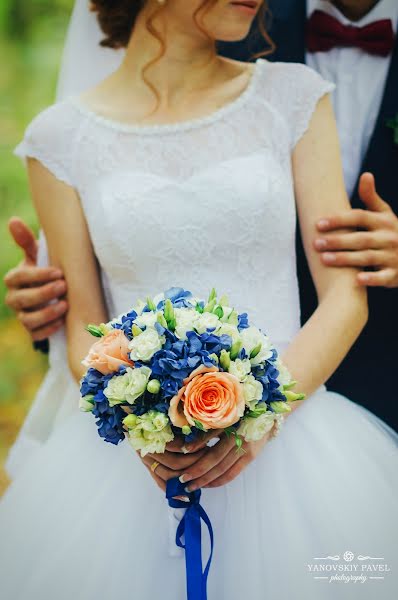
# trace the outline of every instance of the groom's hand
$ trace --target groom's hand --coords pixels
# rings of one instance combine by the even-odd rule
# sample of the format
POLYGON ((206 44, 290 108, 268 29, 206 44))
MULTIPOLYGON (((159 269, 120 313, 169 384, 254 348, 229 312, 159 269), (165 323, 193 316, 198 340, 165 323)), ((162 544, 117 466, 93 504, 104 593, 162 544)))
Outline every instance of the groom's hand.
POLYGON ((314 246, 321 254, 323 263, 328 266, 341 267, 356 267, 362 269, 358 276, 358 281, 361 285, 370 286, 398 287, 398 218, 387 203, 377 194, 373 174, 366 173, 361 176, 359 187, 359 194, 368 210, 355 209, 339 214, 327 217, 318 223, 318 231, 322 234, 314 242, 314 246), (354 231, 342 232, 343 229, 350 229, 354 231), (372 268, 372 271, 366 271, 365 268, 372 268))
POLYGON ((21 263, 5 275, 4 282, 8 290, 5 301, 8 306, 16 312, 17 317, 28 331, 34 341, 40 341, 46 339, 63 326, 65 314, 68 308, 65 300, 60 298, 66 293, 66 285, 61 270, 52 268, 38 268, 37 263, 38 244, 32 231, 23 221, 17 218, 12 218, 9 222, 9 230, 16 243, 24 251, 24 257, 21 263))

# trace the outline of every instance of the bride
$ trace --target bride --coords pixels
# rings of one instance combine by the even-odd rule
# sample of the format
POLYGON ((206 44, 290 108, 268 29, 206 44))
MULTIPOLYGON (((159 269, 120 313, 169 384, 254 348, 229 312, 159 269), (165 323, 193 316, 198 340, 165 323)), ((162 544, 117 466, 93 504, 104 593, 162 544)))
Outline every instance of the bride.
MULTIPOLYGON (((245 454, 237 454, 230 439, 223 437, 212 447, 192 447, 187 455, 174 445, 164 455, 139 458, 126 443, 115 447, 100 440, 92 420, 76 411, 63 421, 10 487, 0 505, 0 593, 4 599, 104 600, 122 595, 140 600, 185 598, 184 556, 173 544, 179 514, 168 509, 160 489, 171 476, 183 476, 188 488, 203 487, 202 502, 212 521, 216 537, 215 554, 208 584, 208 600, 267 599, 392 599, 397 580, 396 548, 397 436, 374 415, 322 386, 350 349, 367 320, 366 292, 356 284, 355 271, 324 268, 310 245, 315 223, 325 212, 347 207, 336 130, 328 93, 334 88, 305 66, 259 61, 249 65, 218 57, 213 40, 237 40, 246 36, 257 13, 265 9, 264 3, 221 0, 94 0, 91 4, 110 48, 127 48, 122 64, 98 85, 48 108, 31 123, 17 152, 26 159, 34 202, 47 239, 52 263, 63 268, 68 284, 70 309, 66 325, 70 368, 78 382, 83 372, 81 361, 92 341, 84 329, 86 323, 108 320, 100 274, 105 275, 115 313, 122 313, 138 299, 178 284, 203 297, 214 285, 269 334, 307 399, 290 414, 279 436, 245 444, 245 454), (296 210, 320 303, 312 318, 300 329, 298 290, 295 268, 296 210)), ((384 377, 375 347, 375 373, 364 373, 363 377, 384 377)))

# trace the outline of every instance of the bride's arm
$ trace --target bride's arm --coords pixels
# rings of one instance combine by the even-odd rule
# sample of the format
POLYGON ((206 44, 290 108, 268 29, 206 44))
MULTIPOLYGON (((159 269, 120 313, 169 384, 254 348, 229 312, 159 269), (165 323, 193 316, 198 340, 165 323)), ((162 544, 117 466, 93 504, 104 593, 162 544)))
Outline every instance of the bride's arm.
MULTIPOLYGON (((356 283, 356 270, 348 268, 339 270, 325 267, 312 246, 316 230, 315 224, 325 214, 350 207, 345 189, 336 126, 329 97, 324 97, 318 104, 307 131, 296 146, 293 153, 293 167, 296 197, 301 230, 307 257, 318 295, 319 305, 312 316, 292 341, 282 358, 294 378, 298 381, 297 390, 310 395, 331 376, 350 349, 366 323, 368 313, 366 291, 356 283)), ((216 487, 230 483, 255 458, 272 435, 268 434, 258 442, 243 442, 244 454, 236 453, 234 438, 224 437, 182 475, 182 481, 189 483, 187 490, 192 491, 201 487, 216 487)), ((294 409, 298 408, 303 402, 292 403, 294 409)), ((191 449, 196 450, 201 444, 192 444, 191 449)))
POLYGON ((81 363, 94 339, 84 329, 89 322, 99 323, 107 320, 107 316, 98 267, 84 215, 78 195, 74 189, 54 177, 41 163, 34 159, 28 159, 28 172, 32 196, 40 222, 45 233, 48 245, 51 264, 64 270, 68 291, 69 310, 66 320, 66 327, 69 365, 76 380, 80 379, 85 370, 81 363))
POLYGON ((325 96, 319 103, 313 116, 308 130, 295 147, 293 154, 293 169, 297 207, 302 237, 307 258, 317 292, 319 304, 316 310, 292 342, 282 358, 298 383, 297 389, 309 395, 330 378, 348 352, 366 323, 368 314, 366 292, 356 281, 356 269, 348 268, 339 270, 324 266, 313 246, 313 241, 316 235, 316 224, 324 214, 338 210, 347 210, 350 206, 344 183, 337 130, 329 96, 325 96))

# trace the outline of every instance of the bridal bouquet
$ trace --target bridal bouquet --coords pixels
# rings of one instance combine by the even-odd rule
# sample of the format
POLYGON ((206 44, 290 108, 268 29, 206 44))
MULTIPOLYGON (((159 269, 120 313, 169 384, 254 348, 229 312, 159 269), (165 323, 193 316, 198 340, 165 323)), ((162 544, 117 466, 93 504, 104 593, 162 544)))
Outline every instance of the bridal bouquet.
MULTIPOLYGON (((193 441, 203 432, 220 429, 234 437, 238 450, 244 441, 257 441, 281 423, 284 414, 291 410, 290 403, 305 397, 292 391, 295 385, 267 336, 249 322, 247 313, 239 314, 224 296, 218 300, 214 288, 206 303, 182 288, 172 288, 152 299, 141 301, 129 312, 105 324, 88 326, 87 330, 98 339, 83 362, 88 369, 81 381, 80 409, 95 415, 99 434, 105 441, 117 444, 127 437, 132 447, 144 456, 149 453, 163 453, 168 442, 180 435, 187 442, 193 441)), ((176 544, 185 549, 187 592, 187 600, 207 600, 206 585, 213 552, 213 532, 210 520, 200 503, 201 490, 186 492, 183 483, 176 477, 167 482, 166 497, 171 507, 186 509, 176 531, 176 544), (202 568, 201 521, 208 527, 211 551, 206 568, 202 568)))
POLYGON ((104 325, 88 325, 87 330, 98 339, 93 345, 83 363, 88 369, 81 381, 80 409, 95 415, 99 435, 106 441, 116 444, 127 438, 132 447, 144 456, 148 453, 164 453, 167 444, 177 436, 183 436, 186 442, 192 441, 203 432, 222 429, 228 435, 234 436, 238 448, 246 441, 258 441, 274 427, 278 428, 285 414, 291 410, 290 403, 305 397, 292 391, 295 385, 267 336, 249 322, 247 313, 240 314, 230 306, 228 299, 224 296, 218 300, 214 288, 206 301, 192 297, 192 293, 181 288, 172 288, 152 299, 141 301, 129 312, 104 325))

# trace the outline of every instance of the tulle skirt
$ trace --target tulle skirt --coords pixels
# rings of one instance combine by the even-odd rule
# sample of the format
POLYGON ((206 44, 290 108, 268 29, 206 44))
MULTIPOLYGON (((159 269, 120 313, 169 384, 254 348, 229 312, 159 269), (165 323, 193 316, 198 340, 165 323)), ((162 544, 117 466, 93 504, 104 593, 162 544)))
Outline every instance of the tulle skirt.
MULTIPOLYGON (((215 534, 214 557, 208 581, 208 600, 317 600, 366 599, 391 600, 396 597, 398 578, 397 524, 398 458, 398 436, 371 413, 334 393, 318 391, 290 416, 278 437, 265 446, 259 457, 233 482, 223 487, 203 490, 202 504, 211 519, 215 534)), ((111 600, 122 597, 134 600, 186 600, 184 551, 176 548, 174 538, 180 509, 172 510, 140 461, 126 442, 116 447, 104 443, 98 436, 91 415, 74 413, 56 428, 49 439, 20 473, 0 503, 0 596, 5 600, 111 600)), ((203 530, 203 554, 207 556, 208 544, 203 530)))

